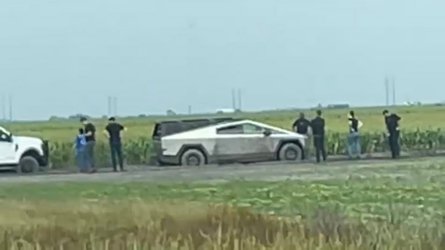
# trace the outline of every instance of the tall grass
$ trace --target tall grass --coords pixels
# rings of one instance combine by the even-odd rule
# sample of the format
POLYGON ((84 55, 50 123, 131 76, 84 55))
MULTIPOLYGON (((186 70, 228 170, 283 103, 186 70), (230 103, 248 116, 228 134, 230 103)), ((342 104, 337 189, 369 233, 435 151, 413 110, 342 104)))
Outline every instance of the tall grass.
MULTIPOLYGON (((427 130, 403 131, 401 138, 401 142, 402 150, 407 151, 420 151, 426 153, 433 153, 437 150, 441 150, 445 149, 445 134, 441 129, 435 130, 427 130)), ((150 161, 152 144, 150 137, 139 137, 137 138, 127 138, 124 142, 124 152, 126 164, 133 164, 137 165, 153 163, 150 161)), ((50 143, 50 158, 54 168, 64 168, 69 166, 73 166, 75 156, 71 142, 55 141, 50 143)), ((372 156, 373 153, 381 153, 389 150, 386 134, 376 132, 374 133, 362 133, 361 138, 362 153, 364 153, 372 156)), ((347 134, 335 132, 327 134, 326 146, 329 155, 345 155, 347 152, 347 134)), ((109 145, 102 140, 97 143, 96 154, 98 166, 106 167, 110 165, 110 152, 109 145)), ((310 140, 306 143, 312 143, 310 140)))
MULTIPOLYGON (((404 151, 420 150, 433 151, 437 149, 445 149, 445 133, 440 130, 445 126, 445 121, 441 115, 445 109, 445 107, 426 106, 428 107, 397 107, 393 110, 402 117, 401 125, 403 132, 401 142, 404 151)), ((55 168, 72 166, 74 162, 74 153, 72 149, 72 143, 77 133, 77 128, 82 125, 77 121, 50 121, 44 122, 13 123, 8 126, 14 134, 35 136, 47 139, 51 142, 51 160, 55 168)), ((130 118, 118 120, 127 127, 128 131, 125 135, 125 152, 127 164, 144 164, 149 163, 152 130, 158 118, 130 118)), ((387 140, 384 135, 385 128, 380 108, 363 108, 355 110, 359 119, 364 122, 361 141, 363 153, 371 153, 388 151, 387 140)), ((347 128, 347 122, 346 115, 349 109, 342 109, 338 110, 324 110, 327 127, 327 142, 328 154, 346 154, 347 128)), ((233 115, 239 118, 252 119, 286 129, 290 129, 294 120, 298 115, 299 110, 289 111, 263 112, 257 113, 244 113, 233 115)), ((101 135, 101 131, 106 125, 106 119, 93 120, 97 127, 99 143, 97 151, 98 164, 102 166, 109 166, 110 159, 108 146, 105 141, 105 137, 101 135)), ((170 119, 183 119, 187 117, 165 117, 161 120, 170 119)), ((313 117, 313 111, 306 111, 308 118, 313 117)))
POLYGON ((429 249, 445 249, 444 232, 445 228, 441 221, 424 226, 412 226, 404 224, 403 221, 363 222, 346 217, 338 211, 319 209, 307 218, 281 218, 277 216, 260 214, 247 210, 224 206, 207 206, 197 203, 147 203, 135 200, 128 200, 119 202, 82 200, 82 201, 64 203, 50 202, 2 202, 0 222, 0 245, 2 249, 94 249, 98 250, 113 249, 233 249, 429 249))

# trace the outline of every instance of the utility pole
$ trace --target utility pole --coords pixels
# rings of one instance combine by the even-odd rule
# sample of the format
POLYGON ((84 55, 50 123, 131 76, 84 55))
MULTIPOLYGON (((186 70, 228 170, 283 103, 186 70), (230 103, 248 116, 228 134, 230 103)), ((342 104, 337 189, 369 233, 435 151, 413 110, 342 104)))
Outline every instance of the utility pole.
POLYGON ((188 107, 188 115, 191 115, 192 113, 192 108, 190 104, 188 107))
POLYGON ((113 105, 114 112, 114 116, 117 116, 118 102, 118 98, 116 97, 114 97, 114 107, 113 105))
POLYGON ((233 110, 236 110, 236 98, 235 89, 232 89, 232 106, 233 110))
POLYGON ((385 78, 385 88, 386 102, 386 106, 389 106, 389 80, 387 76, 385 78))
POLYGON ((393 96, 393 106, 396 106, 396 88, 395 83, 395 79, 393 76, 392 81, 393 94, 392 92, 393 96))
POLYGON ((12 122, 13 118, 13 106, 12 95, 9 95, 9 121, 12 122))
POLYGON ((109 118, 111 115, 111 96, 108 96, 107 99, 107 114, 109 118))
POLYGON ((238 89, 238 111, 241 111, 242 109, 242 100, 241 89, 238 89))
POLYGON ((6 98, 4 94, 2 97, 2 121, 6 121, 6 98))

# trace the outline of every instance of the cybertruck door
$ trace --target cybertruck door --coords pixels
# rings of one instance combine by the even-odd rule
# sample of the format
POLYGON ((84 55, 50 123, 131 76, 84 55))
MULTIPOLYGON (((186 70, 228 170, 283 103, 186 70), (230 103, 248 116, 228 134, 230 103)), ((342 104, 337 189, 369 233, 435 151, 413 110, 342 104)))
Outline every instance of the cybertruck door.
POLYGON ((218 162, 222 163, 239 162, 243 163, 248 162, 254 162, 270 160, 273 156, 272 150, 273 146, 272 138, 266 135, 261 131, 257 131, 254 133, 250 133, 245 124, 227 127, 218 130, 217 132, 215 152, 215 158, 218 162))

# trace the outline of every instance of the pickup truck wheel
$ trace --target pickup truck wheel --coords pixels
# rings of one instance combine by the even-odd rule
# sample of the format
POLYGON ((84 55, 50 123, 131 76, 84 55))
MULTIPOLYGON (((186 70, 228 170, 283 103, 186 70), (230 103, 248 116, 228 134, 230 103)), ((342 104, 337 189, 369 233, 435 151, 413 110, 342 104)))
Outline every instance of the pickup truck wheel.
POLYGON ((181 166, 201 166, 205 164, 205 156, 200 150, 196 149, 188 149, 182 154, 181 159, 181 163, 180 161, 181 166))
POLYGON ((23 157, 22 157, 17 168, 17 173, 21 174, 22 173, 36 173, 39 169, 39 162, 34 157, 30 156, 25 156, 23 157))
POLYGON ((303 152, 300 146, 296 144, 292 143, 286 143, 280 148, 279 155, 279 160, 284 161, 301 161, 303 157, 303 152))

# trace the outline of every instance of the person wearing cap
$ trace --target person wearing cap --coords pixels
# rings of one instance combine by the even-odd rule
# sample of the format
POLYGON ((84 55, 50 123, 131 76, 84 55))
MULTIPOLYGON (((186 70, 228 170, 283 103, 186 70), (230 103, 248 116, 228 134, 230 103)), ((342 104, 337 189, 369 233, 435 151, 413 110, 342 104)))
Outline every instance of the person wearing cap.
POLYGON ((400 134, 399 121, 402 119, 398 115, 394 113, 390 114, 388 110, 384 110, 382 113, 385 119, 385 123, 388 134, 388 141, 391 152, 391 155, 393 159, 399 158, 400 156, 400 143, 399 145, 400 134))
POLYGON ((318 164, 320 161, 320 156, 322 156, 324 162, 325 161, 326 161, 327 156, 325 148, 325 121, 322 117, 322 113, 321 110, 317 110, 317 116, 311 121, 311 125, 314 143, 314 145, 316 153, 316 160, 318 164))
POLYGON ((93 173, 97 171, 95 164, 95 156, 94 152, 96 143, 95 132, 96 134, 96 128, 93 123, 89 121, 86 117, 81 117, 80 121, 84 126, 85 138, 86 142, 85 151, 85 160, 89 169, 90 172, 93 173))
POLYGON ((355 113, 354 111, 350 111, 348 115, 348 124, 349 128, 348 141, 348 154, 350 159, 356 158, 360 158, 361 152, 361 148, 359 130, 363 125, 361 121, 356 118, 355 113))
POLYGON ((120 169, 120 171, 124 171, 122 145, 121 132, 126 130, 126 128, 116 121, 115 117, 110 117, 108 120, 109 122, 104 131, 104 133, 109 140, 110 147, 111 153, 111 157, 113 169, 114 172, 117 172, 117 162, 118 162, 120 169))
POLYGON ((311 125, 309 120, 305 118, 305 113, 301 112, 298 119, 296 119, 292 125, 293 131, 299 134, 305 135, 307 137, 306 141, 309 143, 305 143, 304 154, 304 158, 306 159, 310 154, 310 148, 311 142, 310 144, 311 138, 311 125))

